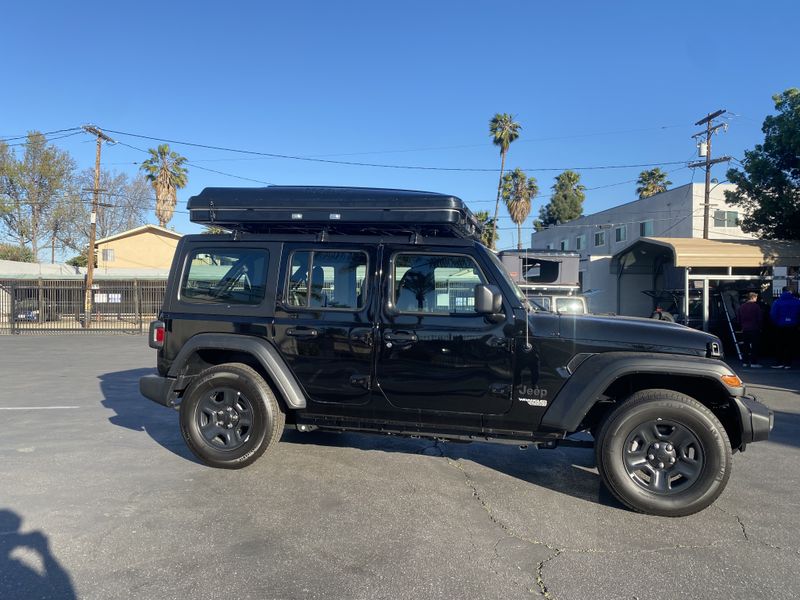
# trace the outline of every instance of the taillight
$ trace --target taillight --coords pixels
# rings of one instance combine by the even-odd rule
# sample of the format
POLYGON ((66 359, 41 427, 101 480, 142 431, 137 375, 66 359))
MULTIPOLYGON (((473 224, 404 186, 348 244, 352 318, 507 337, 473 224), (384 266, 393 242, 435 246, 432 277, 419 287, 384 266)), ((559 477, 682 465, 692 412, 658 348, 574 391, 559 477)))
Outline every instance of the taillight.
POLYGON ((164 322, 158 321, 154 321, 150 323, 149 340, 149 346, 153 348, 159 349, 163 347, 165 336, 165 326, 164 322))

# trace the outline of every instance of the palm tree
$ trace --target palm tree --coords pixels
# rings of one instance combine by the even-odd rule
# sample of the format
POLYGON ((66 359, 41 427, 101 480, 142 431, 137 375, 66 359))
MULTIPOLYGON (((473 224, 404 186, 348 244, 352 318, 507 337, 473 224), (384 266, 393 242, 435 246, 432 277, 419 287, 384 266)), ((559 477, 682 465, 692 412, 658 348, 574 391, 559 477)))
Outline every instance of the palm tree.
POLYGON ((499 146, 501 157, 501 166, 496 203, 493 220, 492 229, 492 248, 495 248, 496 231, 500 200, 503 182, 504 163, 510 144, 519 137, 520 124, 514 121, 514 116, 507 113, 496 113, 494 117, 490 120, 490 133, 494 145, 499 146))
POLYGON ((522 249, 521 226, 530 214, 532 200, 539 192, 536 178, 528 178, 524 171, 516 167, 512 172, 505 175, 502 186, 502 195, 512 221, 518 226, 518 249, 522 249))
POLYGON ((474 214, 477 220, 482 229, 481 236, 481 242, 486 246, 492 248, 494 247, 497 235, 493 226, 494 221, 490 216, 488 211, 479 211, 474 214), (491 236, 494 234, 493 239, 491 236))
POLYGON ((150 157, 140 165, 140 169, 145 172, 145 177, 150 181, 156 195, 156 216, 161 227, 165 227, 173 216, 177 200, 177 190, 186 186, 188 170, 183 166, 187 159, 171 150, 168 144, 162 144, 156 149, 149 149, 150 157))
POLYGON ((663 172, 659 167, 653 169, 642 171, 639 176, 637 182, 638 186, 636 191, 640 199, 649 197, 668 190, 666 189, 673 183, 667 179, 667 173, 663 172))

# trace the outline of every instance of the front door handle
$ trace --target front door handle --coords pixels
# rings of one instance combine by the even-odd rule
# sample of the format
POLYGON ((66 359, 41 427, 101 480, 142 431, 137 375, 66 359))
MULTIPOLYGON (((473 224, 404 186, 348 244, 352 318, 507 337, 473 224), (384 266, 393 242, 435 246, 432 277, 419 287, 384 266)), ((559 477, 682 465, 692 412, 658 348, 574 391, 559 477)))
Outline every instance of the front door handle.
POLYGON ((383 334, 383 341, 403 344, 414 343, 418 341, 418 337, 415 333, 406 331, 388 331, 383 334))
POLYGON ((286 334, 289 336, 303 338, 316 338, 319 334, 318 330, 314 328, 306 327, 287 328, 286 334))

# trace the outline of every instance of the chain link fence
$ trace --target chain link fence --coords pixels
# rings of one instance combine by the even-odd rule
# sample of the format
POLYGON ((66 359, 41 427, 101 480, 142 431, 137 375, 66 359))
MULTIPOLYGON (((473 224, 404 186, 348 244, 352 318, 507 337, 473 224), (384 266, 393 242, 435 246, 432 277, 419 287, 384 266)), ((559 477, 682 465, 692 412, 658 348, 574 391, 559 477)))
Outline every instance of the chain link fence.
POLYGON ((166 280, 96 280, 91 291, 90 311, 85 310, 86 287, 84 280, 44 279, 0 279, 0 335, 17 334, 85 333, 96 332, 140 333, 145 331, 150 321, 156 318, 165 294, 166 280))

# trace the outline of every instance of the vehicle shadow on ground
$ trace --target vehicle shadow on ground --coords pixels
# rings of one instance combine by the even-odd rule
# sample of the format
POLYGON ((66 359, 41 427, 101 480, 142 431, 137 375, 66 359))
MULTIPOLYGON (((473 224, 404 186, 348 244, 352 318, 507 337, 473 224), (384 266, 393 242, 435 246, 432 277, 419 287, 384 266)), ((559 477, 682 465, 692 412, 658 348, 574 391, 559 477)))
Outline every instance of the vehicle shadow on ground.
POLYGON ((103 398, 101 404, 115 412, 109 419, 112 424, 135 431, 145 432, 160 445, 179 456, 193 462, 199 462, 185 444, 180 434, 176 411, 160 406, 145 398, 139 393, 139 377, 156 372, 151 367, 102 374, 99 378, 103 398))
POLYGON ((6 509, 0 509, 0 598, 28 598, 70 600, 77 597, 70 576, 62 567, 50 551, 48 537, 39 531, 21 532, 22 519, 16 512, 6 509))
POLYGON ((535 450, 532 445, 525 451, 514 445, 482 443, 478 442, 468 443, 446 442, 355 433, 339 433, 319 432, 303 433, 288 428, 281 439, 282 443, 354 448, 366 451, 412 454, 442 457, 455 461, 467 460, 519 480, 579 499, 614 508, 628 510, 603 487, 596 471, 593 450, 576 448, 560 448, 553 450, 535 450))

